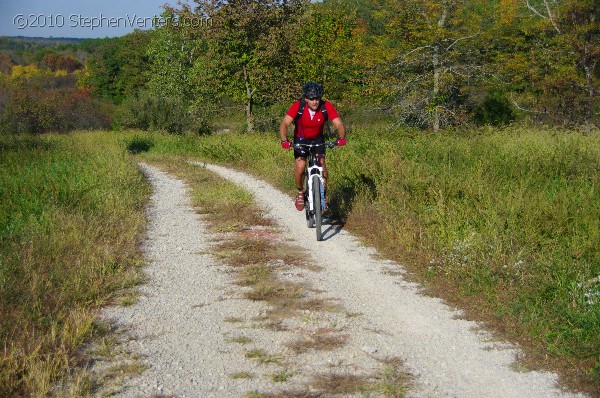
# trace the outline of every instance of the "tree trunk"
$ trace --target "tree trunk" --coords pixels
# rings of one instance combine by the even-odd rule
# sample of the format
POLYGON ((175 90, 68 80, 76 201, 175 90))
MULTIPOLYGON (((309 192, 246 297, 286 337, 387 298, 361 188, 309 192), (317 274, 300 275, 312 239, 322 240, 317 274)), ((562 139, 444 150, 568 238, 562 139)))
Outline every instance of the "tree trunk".
MULTIPOLYGON (((436 38, 436 43, 433 48, 432 62, 433 70, 433 90, 432 94, 433 98, 433 105, 432 126, 434 131, 437 132, 440 130, 440 109, 441 107, 439 102, 440 88, 440 45, 439 38, 436 38)), ((442 13, 437 23, 437 24, 440 29, 444 28, 447 16, 447 5, 444 1, 442 13)))
POLYGON ((440 113, 439 106, 440 81, 439 60, 439 46, 435 45, 433 51, 433 57, 432 61, 433 65, 433 91, 432 93, 433 105, 432 126, 434 131, 437 132, 440 130, 440 113))
POLYGON ((584 52, 584 68, 585 74, 588 93, 588 98, 584 115, 585 123, 590 123, 593 117, 593 111, 595 92, 596 91, 594 85, 593 86, 592 74, 596 64, 597 60, 592 61, 591 51, 590 47, 592 46, 591 41, 591 33, 587 32, 585 39, 584 52))
POLYGON ((246 87, 246 96, 245 113, 247 124, 247 132, 250 133, 254 131, 254 126, 253 103, 253 95, 255 91, 251 88, 249 78, 246 67, 243 67, 245 85, 246 87))
POLYGON ((247 125, 247 132, 250 133, 254 131, 254 122, 253 107, 253 103, 252 98, 248 98, 245 106, 245 110, 247 125))

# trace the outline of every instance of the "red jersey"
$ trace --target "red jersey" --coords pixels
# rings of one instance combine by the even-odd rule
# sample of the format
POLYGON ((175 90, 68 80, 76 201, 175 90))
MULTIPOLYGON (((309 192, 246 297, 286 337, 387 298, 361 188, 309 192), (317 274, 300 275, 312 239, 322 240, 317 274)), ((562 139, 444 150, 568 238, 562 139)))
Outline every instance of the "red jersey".
MULTIPOLYGON (((325 123, 325 119, 320 106, 312 117, 307 103, 300 119, 295 122, 294 135, 297 137, 308 139, 313 139, 318 137, 323 134, 323 131, 325 123)), ((328 117, 331 120, 338 118, 339 115, 334 107, 330 102, 323 100, 328 117)), ((295 118, 297 116, 300 105, 299 99, 292 104, 287 113, 290 117, 295 118)))

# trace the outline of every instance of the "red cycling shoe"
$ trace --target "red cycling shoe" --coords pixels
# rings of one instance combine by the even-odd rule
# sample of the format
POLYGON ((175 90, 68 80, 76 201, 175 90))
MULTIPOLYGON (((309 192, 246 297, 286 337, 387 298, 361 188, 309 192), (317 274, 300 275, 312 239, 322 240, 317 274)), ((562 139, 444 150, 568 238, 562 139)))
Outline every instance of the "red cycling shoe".
POLYGON ((304 191, 299 191, 295 201, 295 205, 298 211, 302 211, 304 208, 304 191))

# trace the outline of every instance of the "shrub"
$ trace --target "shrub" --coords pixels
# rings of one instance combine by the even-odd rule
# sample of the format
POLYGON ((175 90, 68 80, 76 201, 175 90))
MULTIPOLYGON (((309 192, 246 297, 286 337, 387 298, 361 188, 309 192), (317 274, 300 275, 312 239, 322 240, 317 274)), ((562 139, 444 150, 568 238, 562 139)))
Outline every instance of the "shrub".
POLYGON ((35 88, 21 88, 10 87, 3 92, 2 106, 0 108, 0 132, 9 134, 38 133, 53 131, 65 132, 76 130, 109 128, 110 124, 110 109, 91 97, 88 91, 74 88, 68 89, 46 90, 35 88))
POLYGON ((507 98, 502 93, 492 92, 487 94, 484 100, 474 111, 473 118, 477 125, 483 125, 500 126, 508 124, 515 120, 515 114, 513 108, 507 98))
POLYGON ((118 128, 132 128, 146 130, 155 130, 162 131, 174 134, 184 134, 189 132, 199 134, 204 134, 210 132, 209 122, 207 116, 199 108, 186 105, 182 100, 161 96, 154 96, 144 93, 126 99, 121 106, 115 118, 115 126, 118 128))

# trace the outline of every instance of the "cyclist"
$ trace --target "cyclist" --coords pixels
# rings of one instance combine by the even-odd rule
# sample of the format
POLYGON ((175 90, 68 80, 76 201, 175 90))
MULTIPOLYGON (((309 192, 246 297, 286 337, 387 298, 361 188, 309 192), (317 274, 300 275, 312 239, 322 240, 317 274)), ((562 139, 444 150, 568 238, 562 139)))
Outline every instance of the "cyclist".
MULTIPOLYGON (((302 98, 291 105, 280 125, 280 131, 281 145, 283 149, 290 149, 292 145, 287 137, 289 127, 294 121, 294 144, 298 143, 315 144, 324 143, 323 131, 327 119, 331 120, 332 124, 337 128, 338 146, 346 145, 346 130, 341 118, 332 104, 328 101, 322 99, 323 87, 317 82, 309 81, 302 86, 302 98)), ((294 148, 295 166, 294 177, 298 192, 295 202, 296 208, 300 211, 304 209, 304 176, 307 158, 302 149, 294 148)), ((325 145, 317 147, 317 159, 323 170, 323 176, 324 188, 327 189, 327 172, 325 162, 325 145)))

